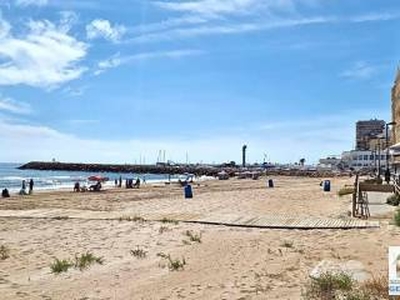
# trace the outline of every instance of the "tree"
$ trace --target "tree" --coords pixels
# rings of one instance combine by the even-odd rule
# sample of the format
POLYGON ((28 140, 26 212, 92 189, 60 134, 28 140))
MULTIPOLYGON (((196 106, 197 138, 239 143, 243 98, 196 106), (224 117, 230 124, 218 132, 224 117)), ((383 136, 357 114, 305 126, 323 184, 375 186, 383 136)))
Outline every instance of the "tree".
POLYGON ((303 166, 304 166, 306 160, 304 159, 306 158, 301 158, 299 161, 300 165, 303 166))

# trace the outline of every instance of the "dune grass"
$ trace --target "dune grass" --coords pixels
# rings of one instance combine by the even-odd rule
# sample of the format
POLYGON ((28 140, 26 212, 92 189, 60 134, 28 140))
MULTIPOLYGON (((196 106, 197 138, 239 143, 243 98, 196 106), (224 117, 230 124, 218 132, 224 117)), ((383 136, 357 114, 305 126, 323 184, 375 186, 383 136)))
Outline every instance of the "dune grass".
POLYGON ((388 280, 387 275, 379 275, 360 283, 356 281, 348 274, 344 272, 338 273, 330 273, 328 272, 323 274, 318 278, 311 278, 309 282, 307 283, 305 291, 302 295, 304 300, 334 300, 338 299, 349 300, 378 300, 395 299, 395 297, 390 297, 388 293, 388 280))
POLYGON ((9 258, 10 257, 9 253, 10 251, 8 247, 4 245, 1 245, 0 248, 0 260, 5 260, 9 258))
POLYGON ((96 263, 101 265, 104 263, 104 259, 102 257, 98 257, 96 256, 92 253, 88 251, 88 252, 85 253, 80 255, 76 254, 74 260, 68 259, 60 259, 56 258, 52 264, 50 265, 51 273, 55 274, 59 274, 63 272, 67 272, 72 267, 81 271, 82 271, 88 268, 92 265, 96 263))

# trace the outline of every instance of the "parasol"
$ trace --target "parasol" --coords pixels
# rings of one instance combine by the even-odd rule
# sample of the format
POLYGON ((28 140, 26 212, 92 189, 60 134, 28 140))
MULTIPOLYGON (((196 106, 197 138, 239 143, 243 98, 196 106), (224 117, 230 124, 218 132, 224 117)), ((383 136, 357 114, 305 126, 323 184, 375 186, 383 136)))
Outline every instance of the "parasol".
POLYGON ((104 182, 109 180, 109 178, 107 177, 102 176, 98 175, 91 175, 93 176, 89 176, 88 179, 89 181, 93 181, 104 182))

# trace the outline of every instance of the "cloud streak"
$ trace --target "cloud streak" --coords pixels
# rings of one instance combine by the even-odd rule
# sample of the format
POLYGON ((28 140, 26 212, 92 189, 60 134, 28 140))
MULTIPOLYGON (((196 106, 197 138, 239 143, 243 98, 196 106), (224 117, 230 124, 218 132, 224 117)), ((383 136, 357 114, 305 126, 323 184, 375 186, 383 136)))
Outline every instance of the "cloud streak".
POLYGON ((191 49, 178 49, 180 50, 162 51, 156 51, 152 52, 140 53, 134 55, 124 56, 119 55, 121 54, 116 54, 109 58, 105 60, 101 61, 97 64, 97 68, 94 73, 96 75, 102 74, 105 70, 118 67, 124 65, 134 63, 139 61, 143 61, 155 59, 179 59, 184 57, 200 55, 204 54, 205 52, 201 50, 191 49))
POLYGON ((360 61, 355 63, 352 67, 346 70, 339 74, 342 77, 355 80, 366 80, 372 78, 377 72, 377 68, 363 61, 360 61))
POLYGON ((16 0, 15 3, 16 5, 25 7, 28 6, 44 6, 48 4, 48 0, 16 0))
POLYGON ((4 111, 16 114, 25 114, 23 115, 30 114, 32 111, 31 107, 29 104, 22 102, 18 102, 10 98, 1 98, 0 96, 0 111, 4 111))

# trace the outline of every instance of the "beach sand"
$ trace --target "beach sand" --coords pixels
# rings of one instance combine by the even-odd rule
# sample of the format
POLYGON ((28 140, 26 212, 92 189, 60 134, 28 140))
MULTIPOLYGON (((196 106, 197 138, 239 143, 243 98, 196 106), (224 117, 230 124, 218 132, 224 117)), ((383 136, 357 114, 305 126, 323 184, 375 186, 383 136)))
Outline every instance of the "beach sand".
POLYGON ((299 217, 347 218, 350 196, 338 198, 337 191, 345 184, 351 184, 353 179, 345 178, 332 178, 332 191, 328 193, 322 191, 319 178, 276 177, 274 189, 266 188, 265 179, 255 180, 208 181, 193 185, 194 199, 184 199, 182 188, 176 185, 146 185, 137 190, 113 189, 98 193, 44 192, 24 197, 16 196, 0 201, 0 244, 10 249, 10 258, 0 261, 0 299, 299 299, 310 272, 321 260, 343 261, 354 260, 360 261, 370 275, 387 274, 387 253, 389 245, 400 245, 399 230, 389 223, 389 219, 380 217, 381 227, 377 229, 335 230, 285 230, 232 227, 217 225, 194 224, 181 222, 177 224, 154 221, 127 221, 128 216, 141 216, 147 219, 184 215, 201 218, 211 214, 223 217, 232 214, 240 216, 253 215, 291 215, 299 217), (88 251, 104 258, 104 263, 94 265, 83 271, 73 269, 58 275, 50 273, 50 265, 55 258, 67 259, 88 251), (160 257, 159 253, 169 254, 173 259, 185 259, 186 265, 182 271, 170 271, 167 260, 160 257), (130 251, 139 248, 147 252, 147 256, 143 258, 134 257, 130 251), (188 230, 201 236, 201 243, 193 241, 185 234, 188 230))

